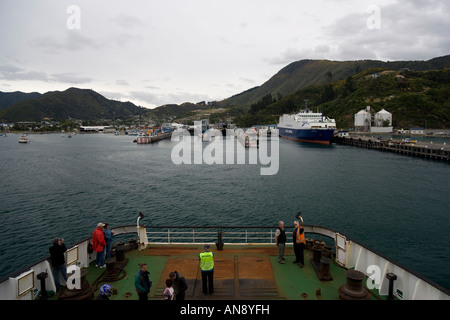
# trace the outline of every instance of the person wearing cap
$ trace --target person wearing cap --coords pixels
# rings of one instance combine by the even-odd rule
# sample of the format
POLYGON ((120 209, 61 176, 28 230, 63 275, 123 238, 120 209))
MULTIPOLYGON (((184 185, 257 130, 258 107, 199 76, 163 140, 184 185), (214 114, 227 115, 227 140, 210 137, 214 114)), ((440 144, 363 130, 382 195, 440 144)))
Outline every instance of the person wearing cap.
POLYGON ((104 268, 105 267, 104 258, 104 247, 106 246, 105 237, 103 231, 104 224, 102 223, 98 223, 97 227, 94 231, 92 235, 92 243, 93 249, 96 253, 96 267, 104 268))
POLYGON ((210 247, 207 243, 204 247, 204 251, 199 254, 199 258, 202 277, 202 285, 203 293, 206 295, 208 291, 209 286, 209 294, 212 294, 214 291, 213 279, 214 273, 214 255, 209 249, 210 247))

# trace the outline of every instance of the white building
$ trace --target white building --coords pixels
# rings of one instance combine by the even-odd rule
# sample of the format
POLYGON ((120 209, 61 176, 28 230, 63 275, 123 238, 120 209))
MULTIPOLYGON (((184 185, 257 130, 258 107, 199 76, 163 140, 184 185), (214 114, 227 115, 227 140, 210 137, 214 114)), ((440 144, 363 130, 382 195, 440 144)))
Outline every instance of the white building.
POLYGON ((355 131, 363 132, 384 133, 393 133, 392 120, 392 114, 384 109, 376 113, 374 117, 372 117, 371 107, 367 105, 367 108, 360 111, 355 115, 355 121, 354 123, 355 127, 355 131), (385 125, 388 124, 388 126, 385 125))
POLYGON ((424 128, 422 127, 413 127, 411 128, 410 129, 410 133, 413 134, 424 134, 424 128))
POLYGON ((374 117, 375 125, 377 127, 383 127, 385 122, 389 125, 387 126, 392 126, 392 114, 384 109, 382 109, 382 110, 376 113, 374 117))
POLYGON ((376 133, 391 133, 393 132, 392 121, 392 114, 384 109, 382 109, 382 110, 376 113, 374 117, 374 125, 371 129, 371 132, 376 133))
POLYGON ((80 126, 80 132, 90 132, 111 133, 114 131, 114 127, 112 126, 80 126))
POLYGON ((370 107, 366 107, 368 108, 366 110, 362 110, 355 114, 355 121, 354 123, 356 132, 357 131, 361 131, 366 132, 370 131, 371 126, 372 118, 370 111, 370 107))

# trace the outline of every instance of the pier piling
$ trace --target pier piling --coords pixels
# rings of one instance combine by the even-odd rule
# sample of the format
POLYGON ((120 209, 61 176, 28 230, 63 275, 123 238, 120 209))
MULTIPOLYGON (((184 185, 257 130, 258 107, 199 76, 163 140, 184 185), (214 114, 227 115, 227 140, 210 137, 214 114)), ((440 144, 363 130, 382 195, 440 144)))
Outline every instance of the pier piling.
POLYGON ((399 154, 424 158, 444 161, 448 162, 450 159, 450 147, 445 144, 440 144, 432 143, 428 144, 423 142, 417 143, 408 143, 398 140, 382 140, 371 137, 351 136, 346 137, 334 137, 332 141, 338 144, 351 146, 368 149, 391 152, 399 154))

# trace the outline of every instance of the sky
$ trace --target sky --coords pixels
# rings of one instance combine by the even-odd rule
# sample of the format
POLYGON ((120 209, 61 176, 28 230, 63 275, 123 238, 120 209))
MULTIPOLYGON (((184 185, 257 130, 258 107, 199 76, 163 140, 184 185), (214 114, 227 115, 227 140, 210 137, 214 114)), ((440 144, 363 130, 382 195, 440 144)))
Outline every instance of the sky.
POLYGON ((385 61, 412 60, 426 60, 450 54, 450 1, 446 0, 270 0, 168 0, 164 1, 138 0, 0 0, 0 91, 45 92, 65 89, 72 87, 92 89, 110 99, 126 101, 148 108, 174 103, 222 100, 256 86, 261 85, 290 63, 304 59, 352 60, 373 59, 385 61))

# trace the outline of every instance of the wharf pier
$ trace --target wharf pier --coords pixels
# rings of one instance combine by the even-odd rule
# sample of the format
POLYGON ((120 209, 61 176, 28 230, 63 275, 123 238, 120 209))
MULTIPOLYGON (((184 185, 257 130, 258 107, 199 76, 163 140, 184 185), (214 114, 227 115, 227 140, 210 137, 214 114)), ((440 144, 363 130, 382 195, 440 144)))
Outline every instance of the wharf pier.
POLYGON ((160 133, 160 134, 153 136, 139 136, 135 139, 134 143, 135 142, 138 144, 150 144, 154 142, 169 138, 170 138, 172 133, 160 133))
POLYGON ((417 142, 413 143, 400 140, 388 139, 379 139, 371 137, 361 136, 347 136, 341 137, 335 136, 332 141, 338 144, 351 146, 368 149, 391 152, 399 154, 443 161, 450 162, 450 145, 435 143, 417 142))
POLYGON ((235 130, 233 133, 237 140, 246 148, 260 147, 259 146, 259 137, 258 133, 256 129, 252 129, 250 128, 245 131, 241 129, 242 130, 235 130))

